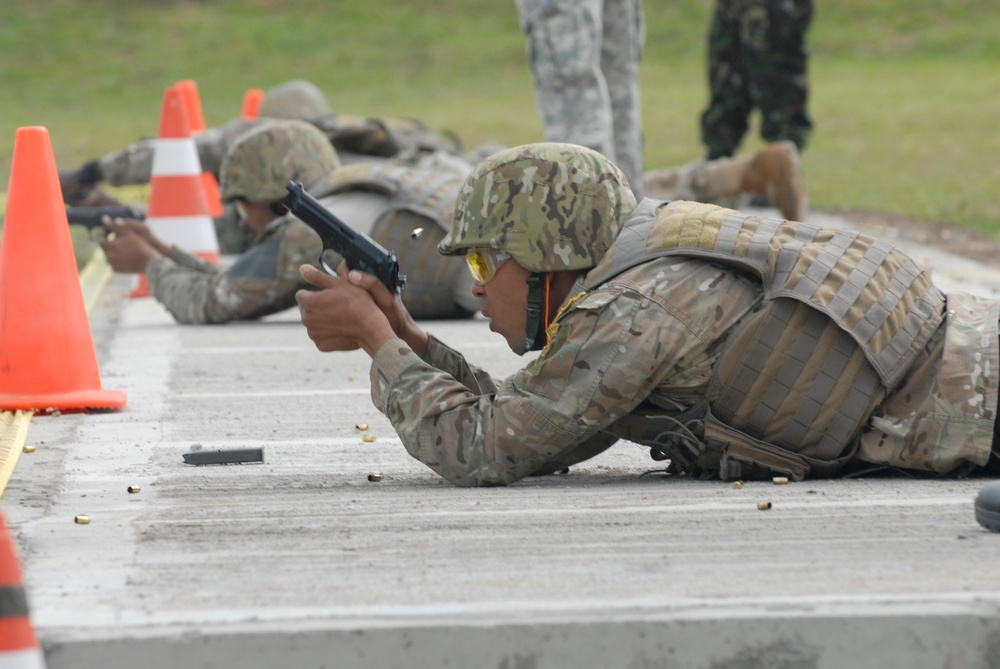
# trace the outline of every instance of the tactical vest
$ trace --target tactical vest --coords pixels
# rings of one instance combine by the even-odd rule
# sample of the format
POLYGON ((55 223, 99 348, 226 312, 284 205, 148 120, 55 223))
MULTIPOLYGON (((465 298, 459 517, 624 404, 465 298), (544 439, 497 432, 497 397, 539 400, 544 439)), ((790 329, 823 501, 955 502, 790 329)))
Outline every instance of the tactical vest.
POLYGON ((810 224, 748 215, 707 204, 644 200, 626 223, 613 247, 586 279, 590 289, 651 258, 676 255, 700 258, 749 272, 763 283, 762 308, 744 318, 727 338, 714 369, 706 400, 682 416, 658 417, 654 410, 631 419, 626 427, 634 440, 657 445, 672 423, 703 419, 702 443, 662 444, 662 456, 680 460, 698 473, 729 478, 751 478, 783 472, 796 479, 835 474, 856 452, 859 434, 877 405, 902 378, 944 319, 945 297, 913 260, 887 242, 855 231, 826 229, 810 224))
POLYGON ((464 181, 464 176, 444 170, 433 170, 383 163, 356 163, 336 169, 310 188, 310 193, 319 198, 359 189, 372 190, 386 195, 389 199, 388 208, 393 210, 404 209, 425 217, 435 222, 446 231, 450 228, 459 188, 464 181))
POLYGON ((381 193, 388 198, 386 207, 372 227, 370 235, 374 241, 394 252, 407 279, 407 286, 401 295, 404 303, 415 319, 466 318, 475 310, 474 302, 470 297, 461 305, 455 291, 465 297, 471 283, 464 261, 440 254, 437 247, 451 225, 459 187, 466 177, 454 171, 401 166, 385 163, 356 163, 336 169, 308 190, 318 199, 360 189, 381 193), (399 217, 399 212, 408 212, 417 216, 399 217))

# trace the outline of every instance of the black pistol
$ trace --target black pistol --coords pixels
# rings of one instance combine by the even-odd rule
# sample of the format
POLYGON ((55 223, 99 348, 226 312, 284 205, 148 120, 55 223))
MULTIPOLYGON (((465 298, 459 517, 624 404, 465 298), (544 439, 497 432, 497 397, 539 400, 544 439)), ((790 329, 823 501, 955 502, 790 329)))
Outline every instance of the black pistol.
POLYGON ((395 295, 405 288, 406 277, 399 274, 399 265, 393 252, 387 250, 363 233, 353 229, 324 207, 297 182, 290 180, 286 187, 288 194, 282 202, 292 213, 318 233, 322 242, 324 251, 320 258, 320 263, 328 274, 336 274, 335 269, 331 269, 324 260, 326 251, 331 250, 342 256, 348 267, 374 275, 395 295))
POLYGON ((145 214, 142 210, 125 205, 116 206, 94 206, 70 207, 66 209, 68 224, 83 225, 89 230, 102 227, 102 220, 105 215, 113 219, 119 218, 145 220, 145 214))

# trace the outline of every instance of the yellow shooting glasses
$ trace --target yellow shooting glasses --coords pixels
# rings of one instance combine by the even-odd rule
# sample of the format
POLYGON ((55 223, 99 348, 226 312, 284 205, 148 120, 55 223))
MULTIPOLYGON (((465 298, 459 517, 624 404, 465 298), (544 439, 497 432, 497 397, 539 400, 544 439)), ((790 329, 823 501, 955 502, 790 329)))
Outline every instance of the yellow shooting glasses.
POLYGON ((474 280, 478 283, 484 285, 492 279, 502 263, 510 259, 512 255, 486 247, 485 249, 471 249, 465 253, 466 261, 474 280))

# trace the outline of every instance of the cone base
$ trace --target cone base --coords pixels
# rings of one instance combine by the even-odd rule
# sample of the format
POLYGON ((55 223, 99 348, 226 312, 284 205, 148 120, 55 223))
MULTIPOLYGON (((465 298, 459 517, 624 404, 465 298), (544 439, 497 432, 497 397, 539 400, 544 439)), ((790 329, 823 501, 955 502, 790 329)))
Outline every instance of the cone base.
POLYGON ((148 280, 145 274, 140 274, 135 285, 129 294, 129 298, 144 298, 152 296, 148 283, 148 280))
POLYGON ((0 394, 0 410, 6 411, 21 410, 27 410, 42 414, 57 410, 64 413, 71 412, 81 412, 101 410, 112 410, 124 408, 127 402, 127 396, 125 392, 114 390, 81 390, 62 393, 28 394, 0 394))

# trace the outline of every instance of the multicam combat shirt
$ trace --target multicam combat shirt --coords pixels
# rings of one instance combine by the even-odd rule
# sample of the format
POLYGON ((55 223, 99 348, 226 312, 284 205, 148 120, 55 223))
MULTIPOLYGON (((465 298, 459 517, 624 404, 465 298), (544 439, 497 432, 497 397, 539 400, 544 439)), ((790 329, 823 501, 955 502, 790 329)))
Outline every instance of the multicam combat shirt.
POLYGON ((578 452, 593 453, 618 439, 602 432, 645 400, 677 412, 697 402, 706 392, 714 359, 729 329, 761 300, 761 286, 746 276, 703 261, 677 258, 655 260, 618 276, 613 282, 579 296, 564 306, 551 342, 535 361, 502 382, 469 365, 459 353, 432 338, 422 361, 399 339, 380 348, 372 364, 372 400, 392 421, 409 453, 451 482, 461 485, 507 484, 545 468, 552 461, 570 464, 578 452))

